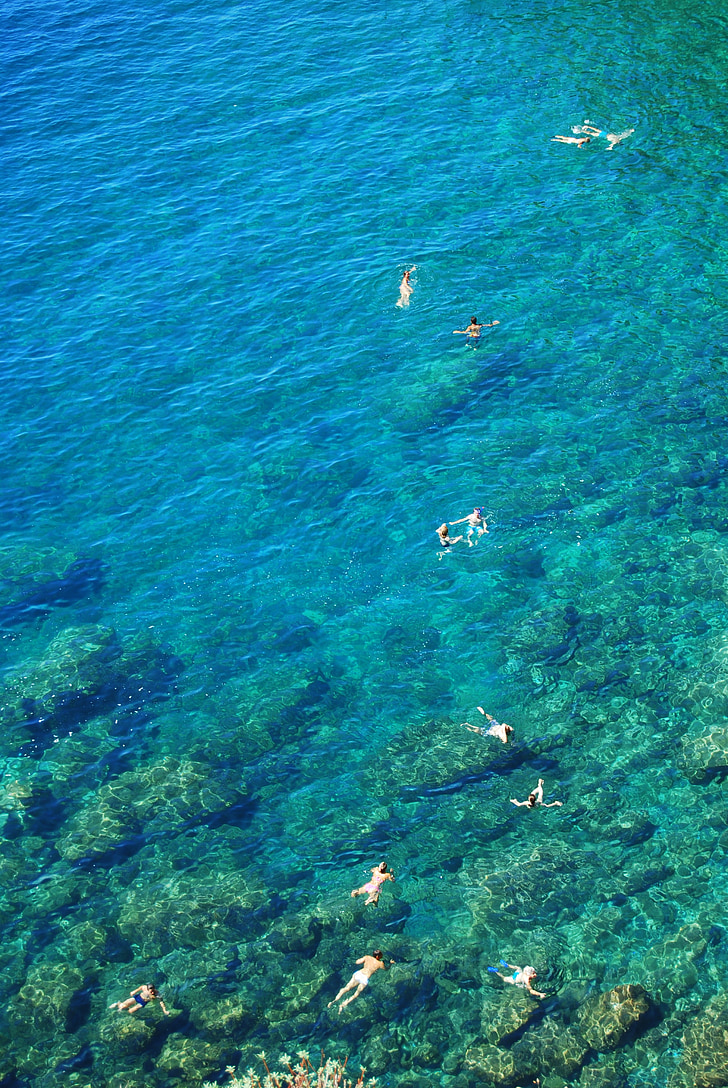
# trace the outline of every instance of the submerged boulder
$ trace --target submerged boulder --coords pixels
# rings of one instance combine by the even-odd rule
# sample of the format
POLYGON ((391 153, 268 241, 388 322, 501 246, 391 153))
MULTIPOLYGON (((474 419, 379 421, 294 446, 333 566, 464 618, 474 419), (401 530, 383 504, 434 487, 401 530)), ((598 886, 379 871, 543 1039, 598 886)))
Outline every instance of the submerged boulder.
POLYGON ((723 993, 712 999, 687 1026, 683 1037, 684 1049, 678 1066, 668 1083, 668 1088, 725 1088, 728 1084, 728 994, 723 993))
POLYGON ((532 1078, 538 1074, 538 1067, 536 1059, 527 1053, 517 1055, 512 1051, 487 1044, 473 1046, 467 1050, 464 1063, 464 1073, 495 1086, 495 1088, 513 1088, 523 1081, 532 1078))
POLYGON ((37 719, 50 719, 68 710, 70 705, 98 696, 109 682, 113 669, 113 663, 122 651, 112 628, 99 625, 66 628, 51 641, 42 657, 27 665, 18 666, 7 674, 0 696, 0 723, 9 726, 37 719))
POLYGON ((685 736, 682 740, 682 748, 679 759, 679 765, 688 779, 695 784, 703 784, 718 776, 728 774, 728 727, 715 725, 708 728, 697 736, 685 736))
POLYGON ((640 1021, 644 1018, 651 1008, 651 1002, 648 994, 642 986, 634 984, 618 985, 613 989, 602 993, 587 1001, 580 1011, 577 1026, 581 1034, 591 1048, 603 1052, 615 1049, 634 1035, 638 1029, 640 1021))

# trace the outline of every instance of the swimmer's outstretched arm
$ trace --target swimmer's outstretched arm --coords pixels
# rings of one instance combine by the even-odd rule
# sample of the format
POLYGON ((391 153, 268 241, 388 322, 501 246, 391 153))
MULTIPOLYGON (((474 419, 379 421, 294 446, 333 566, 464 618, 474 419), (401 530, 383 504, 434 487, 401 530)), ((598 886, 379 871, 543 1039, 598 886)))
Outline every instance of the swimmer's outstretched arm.
POLYGON ((473 515, 469 515, 465 517, 464 518, 455 520, 448 523, 451 527, 452 526, 468 521, 470 516, 472 516, 473 515))
POLYGON ((528 807, 528 801, 521 802, 516 799, 510 799, 510 803, 514 804, 517 807, 528 807))
POLYGON ((542 807, 560 807, 564 804, 560 801, 556 801, 548 804, 541 801, 540 803, 542 807))

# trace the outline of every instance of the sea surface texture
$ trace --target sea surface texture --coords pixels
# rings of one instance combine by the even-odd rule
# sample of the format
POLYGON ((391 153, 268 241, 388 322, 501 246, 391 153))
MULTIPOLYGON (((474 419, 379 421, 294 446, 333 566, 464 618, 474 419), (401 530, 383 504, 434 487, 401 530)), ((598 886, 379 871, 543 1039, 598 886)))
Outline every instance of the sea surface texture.
POLYGON ((726 309, 728 8, 725 3, 454 0, 242 0, 6 2, 0 17, 2 174, 0 576, 0 1081, 1 1088, 191 1088, 299 1050, 341 1057, 392 1088, 509 1088, 541 1082, 542 1088, 705 1088, 728 1084, 728 866, 728 495, 726 309), (396 962, 340 1013, 327 1007, 367 952, 396 962), (441 550, 436 526, 463 518, 482 505, 490 531, 441 550), (382 859, 395 871, 375 907, 349 895, 382 859), (497 978, 500 961, 536 967, 539 1000, 497 978), (131 1015, 109 1007, 146 982, 164 997, 131 1015), (515 728, 509 744, 464 727, 488 724, 477 707, 515 728), (601 133, 582 146, 551 140, 585 124, 601 133), (474 345, 459 334, 473 316, 493 324, 474 345), (409 306, 396 306, 403 272, 415 265, 409 306), (543 778, 546 807, 516 807, 543 778))

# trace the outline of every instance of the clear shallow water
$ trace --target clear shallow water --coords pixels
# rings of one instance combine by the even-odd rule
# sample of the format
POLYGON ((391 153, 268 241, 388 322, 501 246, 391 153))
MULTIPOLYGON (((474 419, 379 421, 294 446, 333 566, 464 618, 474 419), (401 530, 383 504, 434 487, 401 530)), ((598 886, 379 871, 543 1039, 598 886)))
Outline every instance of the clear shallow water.
POLYGON ((325 1045, 391 1080, 448 1084, 494 1014, 487 963, 535 961, 559 1024, 589 989, 654 981, 653 952, 691 923, 691 955, 656 954, 661 971, 680 963, 661 1000, 663 1023, 619 1057, 629 1084, 666 1084, 692 1013, 726 982, 721 930, 725 880, 721 782, 693 782, 702 757, 681 741, 721 727, 728 709, 724 638, 727 522, 723 329, 725 14, 722 6, 502 8, 451 2, 435 5, 247 6, 5 9, 2 39, 4 173, 2 587, 8 605, 60 577, 78 557, 103 563, 104 583, 3 630, 4 1076, 38 1084, 195 1083, 256 1050, 325 1045), (323 1011, 357 957, 381 943, 402 964, 338 1021, 323 1011), (151 1012, 128 1040, 106 1006, 153 975, 176 1016, 161 1026, 151 1012), (490 512, 490 536, 439 561, 434 526, 479 502, 490 512), (384 853, 399 875, 377 915, 347 898, 384 853), (505 754, 461 729, 479 704, 516 727, 516 745, 505 754), (549 142, 586 118, 610 131, 636 130, 611 153, 601 138, 581 150, 549 142), (564 809, 525 814, 510 807, 541 775, 564 809), (500 321, 474 352, 450 333, 472 314, 500 321), (418 264, 410 309, 394 307, 403 268, 418 264), (87 629, 113 627, 116 644, 87 629))

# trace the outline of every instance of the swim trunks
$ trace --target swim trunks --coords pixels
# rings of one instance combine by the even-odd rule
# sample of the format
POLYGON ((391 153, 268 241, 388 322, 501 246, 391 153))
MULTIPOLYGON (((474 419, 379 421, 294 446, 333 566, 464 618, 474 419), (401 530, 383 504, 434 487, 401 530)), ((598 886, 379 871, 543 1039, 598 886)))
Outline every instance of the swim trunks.
POLYGON ((361 986, 366 987, 369 981, 369 977, 363 970, 359 970, 354 973, 353 977, 361 986))
POLYGON ((135 1002, 136 1001, 139 1005, 139 1006, 143 1008, 148 1003, 147 1001, 143 999, 137 994, 138 995, 134 995, 135 1002))

